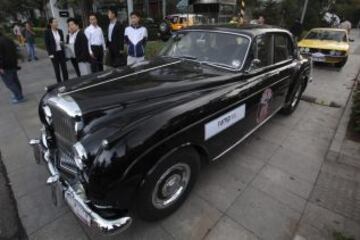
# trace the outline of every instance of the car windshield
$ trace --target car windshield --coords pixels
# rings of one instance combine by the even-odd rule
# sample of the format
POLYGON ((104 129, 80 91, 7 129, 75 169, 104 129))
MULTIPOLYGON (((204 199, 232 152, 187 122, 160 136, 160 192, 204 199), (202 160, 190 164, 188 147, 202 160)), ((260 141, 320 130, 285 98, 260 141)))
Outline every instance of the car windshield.
POLYGON ((305 38, 305 39, 316 40, 322 40, 339 41, 346 41, 346 36, 345 32, 339 31, 312 31, 308 33, 308 34, 305 38))
POLYGON ((214 32, 196 31, 183 31, 173 36, 165 48, 160 52, 160 56, 179 58, 193 60, 202 63, 216 66, 236 69, 240 69, 244 62, 246 53, 249 47, 249 40, 245 37, 235 34, 214 32))

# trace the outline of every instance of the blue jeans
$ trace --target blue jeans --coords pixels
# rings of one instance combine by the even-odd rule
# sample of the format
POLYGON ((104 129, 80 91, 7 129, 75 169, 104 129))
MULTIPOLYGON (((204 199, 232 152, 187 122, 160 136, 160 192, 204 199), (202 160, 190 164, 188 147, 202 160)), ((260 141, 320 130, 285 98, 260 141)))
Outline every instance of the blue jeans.
POLYGON ((10 70, 4 70, 4 72, 1 76, 7 88, 12 92, 14 97, 16 100, 20 100, 23 99, 22 88, 20 82, 18 78, 17 71, 16 69, 12 69, 10 70))
POLYGON ((35 48, 35 44, 33 43, 26 43, 26 45, 28 56, 28 60, 34 60, 38 57, 36 57, 35 48))

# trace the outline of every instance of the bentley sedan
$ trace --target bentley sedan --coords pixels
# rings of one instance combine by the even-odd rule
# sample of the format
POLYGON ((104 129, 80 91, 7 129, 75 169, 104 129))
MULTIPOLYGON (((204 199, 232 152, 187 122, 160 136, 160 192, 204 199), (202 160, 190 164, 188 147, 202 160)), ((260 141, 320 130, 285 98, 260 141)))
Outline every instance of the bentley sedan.
POLYGON ((45 163, 50 173, 47 183, 51 186, 54 203, 64 200, 73 212, 83 223, 104 233, 121 232, 131 224, 134 214, 145 220, 154 221, 168 216, 180 207, 192 190, 200 172, 201 166, 219 159, 279 112, 290 114, 297 108, 302 94, 311 78, 311 62, 300 55, 292 36, 288 31, 268 26, 203 26, 191 27, 176 33, 156 58, 150 61, 128 67, 113 69, 48 87, 39 105, 39 116, 42 123, 40 138, 31 140, 36 159, 45 163))

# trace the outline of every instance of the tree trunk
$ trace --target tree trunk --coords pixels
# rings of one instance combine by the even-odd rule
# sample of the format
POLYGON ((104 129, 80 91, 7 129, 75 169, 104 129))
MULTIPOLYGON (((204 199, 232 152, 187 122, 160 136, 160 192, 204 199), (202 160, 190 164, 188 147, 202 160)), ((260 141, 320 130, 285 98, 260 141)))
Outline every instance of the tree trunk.
POLYGON ((80 3, 81 12, 83 13, 82 15, 82 19, 83 27, 85 28, 89 23, 89 14, 91 13, 92 5, 92 0, 81 0, 80 3))

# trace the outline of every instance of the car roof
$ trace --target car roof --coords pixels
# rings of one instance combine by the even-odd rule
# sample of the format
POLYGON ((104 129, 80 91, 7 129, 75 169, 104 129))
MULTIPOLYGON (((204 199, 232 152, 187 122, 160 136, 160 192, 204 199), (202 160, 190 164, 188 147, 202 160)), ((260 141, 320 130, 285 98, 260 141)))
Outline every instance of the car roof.
POLYGON ((347 31, 346 29, 336 28, 314 28, 309 31, 336 31, 347 32, 347 31))
POLYGON ((241 24, 243 25, 235 24, 224 24, 222 25, 196 25, 185 28, 183 31, 189 30, 210 31, 217 31, 233 33, 243 34, 248 36, 252 38, 265 33, 274 32, 283 32, 288 34, 292 34, 287 30, 279 27, 269 25, 249 24, 241 24))

